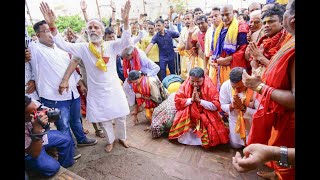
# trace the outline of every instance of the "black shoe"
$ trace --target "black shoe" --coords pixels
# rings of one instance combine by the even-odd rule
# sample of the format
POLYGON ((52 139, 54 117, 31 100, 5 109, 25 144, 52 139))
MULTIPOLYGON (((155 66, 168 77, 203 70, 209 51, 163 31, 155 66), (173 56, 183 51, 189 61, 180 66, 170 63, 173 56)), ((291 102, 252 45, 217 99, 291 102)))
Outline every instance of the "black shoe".
POLYGON ((89 146, 97 144, 97 140, 96 139, 92 139, 86 138, 83 142, 76 144, 79 146, 89 146))
POLYGON ((77 149, 75 149, 74 156, 73 160, 74 159, 75 160, 80 158, 81 156, 81 154, 79 150, 77 149))

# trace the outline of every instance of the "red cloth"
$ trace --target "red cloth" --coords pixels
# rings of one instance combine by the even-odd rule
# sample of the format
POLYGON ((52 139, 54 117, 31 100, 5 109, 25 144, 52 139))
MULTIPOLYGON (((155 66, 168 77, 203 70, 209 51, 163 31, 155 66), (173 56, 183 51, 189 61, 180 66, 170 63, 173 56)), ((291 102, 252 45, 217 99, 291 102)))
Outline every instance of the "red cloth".
POLYGON ((133 70, 139 70, 137 71, 141 70, 141 65, 139 52, 138 52, 137 48, 134 48, 132 55, 133 67, 131 67, 130 60, 128 60, 124 58, 123 61, 123 69, 124 77, 127 78, 130 71, 133 70))
MULTIPOLYGON (((253 116, 252 124, 250 132, 248 139, 248 144, 256 143, 267 144, 271 146, 286 146, 290 148, 295 147, 295 112, 275 102, 269 97, 264 97, 259 94, 258 93, 257 97, 260 101, 264 108, 265 109, 259 109, 253 116)), ((291 37, 286 44, 283 45, 279 50, 271 59, 267 67, 265 72, 262 77, 262 79, 267 85, 276 89, 291 90, 291 85, 289 76, 290 68, 289 64, 294 61, 295 55, 295 37, 291 37)), ((294 179, 294 168, 283 168, 279 166, 272 162, 273 167, 280 176, 284 179, 294 179)))
POLYGON ((77 86, 78 91, 80 94, 80 98, 81 108, 81 112, 82 116, 86 116, 86 96, 84 95, 83 94, 80 89, 80 86, 77 86))
POLYGON ((202 52, 205 52, 205 46, 204 48, 205 38, 206 32, 202 33, 203 32, 198 32, 198 41, 200 45, 202 52))
MULTIPOLYGON (((246 69, 251 69, 251 67, 250 62, 247 61, 244 56, 246 48, 248 44, 246 43, 247 44, 243 44, 237 48, 237 49, 232 55, 232 59, 230 67, 231 69, 235 67, 242 67, 246 69)), ((249 27, 247 23, 239 23, 238 28, 238 33, 248 33, 249 31, 249 27)), ((222 55, 221 57, 223 57, 222 55)))
MULTIPOLYGON (((245 56, 244 56, 247 45, 248 44, 244 44, 237 48, 237 49, 232 55, 231 67, 230 67, 231 69, 235 67, 242 67, 246 69, 247 69, 252 66, 250 66, 250 62, 245 59, 245 56)), ((223 57, 222 55, 221 57, 223 57)))
POLYGON ((283 28, 282 30, 277 33, 277 34, 270 38, 269 38, 265 35, 261 37, 257 44, 258 48, 259 47, 262 45, 264 50, 263 54, 267 59, 271 59, 271 58, 280 48, 282 44, 282 43, 287 35, 288 34, 286 30, 283 28))
POLYGON ((190 77, 181 85, 178 91, 175 96, 175 104, 177 111, 174 121, 169 133, 169 139, 174 139, 179 137, 183 134, 187 132, 190 128, 195 129, 200 122, 200 131, 194 131, 194 133, 201 137, 202 142, 202 146, 207 147, 211 146, 215 146, 219 144, 225 144, 229 142, 229 132, 221 118, 218 112, 220 110, 219 95, 217 90, 208 76, 205 76, 203 84, 200 91, 200 98, 207 101, 211 102, 219 109, 216 111, 212 111, 205 109, 198 103, 193 102, 192 105, 185 107, 186 100, 192 97, 193 89, 192 85, 190 83, 190 77))
MULTIPOLYGON (((132 84, 133 90, 135 93, 139 93, 145 97, 149 97, 151 96, 149 80, 148 77, 143 75, 142 77, 141 75, 140 84, 138 86, 134 83, 132 84)), ((154 101, 150 100, 146 100, 142 98, 136 98, 136 99, 138 106, 141 106, 144 102, 145 104, 145 108, 147 109, 156 107, 157 105, 154 101)))

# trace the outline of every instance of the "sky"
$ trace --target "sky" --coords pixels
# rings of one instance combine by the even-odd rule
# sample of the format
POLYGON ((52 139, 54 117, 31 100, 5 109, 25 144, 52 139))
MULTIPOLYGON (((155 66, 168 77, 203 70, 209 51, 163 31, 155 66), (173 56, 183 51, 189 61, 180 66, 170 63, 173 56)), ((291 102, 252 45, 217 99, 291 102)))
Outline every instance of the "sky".
MULTIPOLYGON (((57 15, 72 15, 79 14, 83 18, 80 6, 80 0, 26 0, 31 14, 32 20, 33 18, 35 22, 44 19, 39 8, 41 1, 47 2, 57 15)), ((199 7, 206 11, 204 12, 209 12, 213 6, 220 6, 224 4, 231 3, 234 7, 236 9, 241 7, 245 8, 251 3, 255 1, 264 4, 267 0, 188 0, 188 7, 192 9, 199 7)), ((152 20, 153 20, 160 15, 166 18, 168 13, 169 7, 171 5, 170 0, 146 0, 145 11, 152 20)), ((140 13, 144 13, 143 0, 131 0, 132 8, 131 6, 130 17, 138 17, 140 13)), ((111 17, 111 9, 110 4, 110 0, 97 0, 100 7, 100 12, 102 17, 111 17)), ((86 0, 87 6, 87 11, 89 18, 98 17, 98 13, 97 9, 96 0, 86 0)), ((116 14, 116 18, 120 18, 120 8, 124 6, 126 0, 114 0, 117 10, 116 14)), ((25 6, 25 16, 29 22, 30 17, 27 13, 27 9, 25 6)))

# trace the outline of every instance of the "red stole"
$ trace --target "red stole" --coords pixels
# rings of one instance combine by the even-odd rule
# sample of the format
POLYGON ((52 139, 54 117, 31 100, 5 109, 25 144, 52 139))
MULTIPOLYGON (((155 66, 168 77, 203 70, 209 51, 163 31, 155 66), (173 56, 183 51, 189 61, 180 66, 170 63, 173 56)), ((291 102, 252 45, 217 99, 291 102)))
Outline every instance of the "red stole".
MULTIPOLYGON (((150 91, 150 87, 149 80, 147 76, 141 76, 141 81, 139 85, 137 85, 134 83, 132 83, 133 90, 135 93, 139 93, 145 97, 150 97, 151 95, 150 91)), ((136 98, 138 106, 142 105, 145 101, 145 108, 147 109, 156 107, 156 103, 151 100, 146 100, 142 98, 136 98)))
POLYGON ((123 69, 124 77, 127 78, 130 71, 133 70, 139 70, 137 71, 141 70, 141 65, 139 52, 138 52, 137 48, 134 48, 132 55, 133 67, 131 67, 131 65, 130 60, 125 59, 124 57, 123 62, 123 69))
POLYGON ((203 85, 201 87, 201 99, 211 102, 219 109, 216 111, 212 111, 205 109, 198 103, 193 102, 192 104, 186 107, 185 106, 187 99, 192 97, 193 88, 189 81, 190 77, 181 85, 178 91, 175 96, 175 105, 178 110, 169 133, 169 139, 173 139, 178 138, 183 134, 189 131, 190 128, 194 129, 193 133, 194 133, 199 137, 201 137, 202 145, 203 147, 215 146, 219 144, 224 144, 229 142, 229 132, 221 118, 218 112, 220 110, 219 95, 217 90, 208 76, 205 76, 203 85))

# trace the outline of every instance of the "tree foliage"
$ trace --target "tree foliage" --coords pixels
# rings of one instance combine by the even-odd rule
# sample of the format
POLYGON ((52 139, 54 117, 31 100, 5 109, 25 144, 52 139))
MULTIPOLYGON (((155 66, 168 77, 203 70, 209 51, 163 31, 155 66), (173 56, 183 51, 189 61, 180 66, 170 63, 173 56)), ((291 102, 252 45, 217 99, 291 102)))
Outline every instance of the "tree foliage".
POLYGON ((31 37, 31 34, 35 34, 35 32, 33 28, 33 26, 29 25, 31 26, 27 26, 28 35, 31 37))
POLYGON ((185 13, 186 9, 186 1, 184 0, 172 0, 171 2, 173 5, 173 7, 177 13, 185 13))
POLYGON ((56 23, 57 27, 59 31, 59 32, 63 32, 65 29, 69 27, 73 29, 72 30, 79 33, 84 26, 85 28, 85 21, 79 16, 81 15, 74 15, 72 16, 58 16, 56 23))

